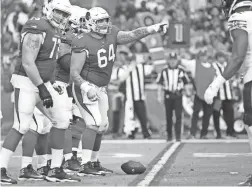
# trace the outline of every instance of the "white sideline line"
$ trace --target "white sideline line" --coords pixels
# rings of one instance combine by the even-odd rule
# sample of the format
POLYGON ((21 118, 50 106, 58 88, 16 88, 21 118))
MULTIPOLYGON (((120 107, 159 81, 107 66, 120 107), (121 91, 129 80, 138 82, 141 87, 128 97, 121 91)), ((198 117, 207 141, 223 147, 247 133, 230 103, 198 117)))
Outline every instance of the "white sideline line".
MULTIPOLYGON (((103 139, 102 144, 152 144, 167 143, 166 140, 162 139, 155 139, 147 140, 141 139, 137 139, 135 140, 104 140, 103 139)), ((194 139, 196 140, 182 140, 181 143, 194 143, 198 144, 205 143, 248 143, 248 139, 233 139, 228 140, 222 139, 223 140, 213 139, 204 140, 198 139, 194 139)), ((1 141, 1 145, 3 142, 4 141, 1 141)))
MULTIPOLYGON (((154 143, 152 144, 159 143, 166 143, 166 140, 162 139, 143 140, 140 139, 138 140, 103 140, 102 143, 105 144, 137 144, 142 143, 140 144, 149 143, 154 143)), ((248 141, 248 139, 214 139, 210 139, 204 140, 200 139, 197 139, 193 140, 183 140, 180 142, 185 143, 219 143, 247 143, 248 141)))
POLYGON ((204 140, 200 139, 196 139, 194 140, 182 140, 183 143, 247 143, 249 142, 248 139, 210 139, 204 140))
POLYGON ((157 163, 153 166, 151 170, 145 177, 141 182, 140 182, 135 186, 148 186, 154 178, 156 175, 160 170, 169 159, 179 146, 182 143, 178 142, 175 142, 164 154, 157 163))
POLYGON ((252 155, 252 153, 193 153, 194 158, 195 157, 202 158, 220 158, 233 157, 237 157, 241 156, 246 157, 251 157, 252 155))
POLYGON ((140 144, 145 144, 154 143, 152 144, 166 143, 166 140, 162 139, 150 139, 152 140, 138 139, 140 140, 136 139, 138 140, 104 140, 103 139, 102 144, 137 144, 142 143, 140 144))

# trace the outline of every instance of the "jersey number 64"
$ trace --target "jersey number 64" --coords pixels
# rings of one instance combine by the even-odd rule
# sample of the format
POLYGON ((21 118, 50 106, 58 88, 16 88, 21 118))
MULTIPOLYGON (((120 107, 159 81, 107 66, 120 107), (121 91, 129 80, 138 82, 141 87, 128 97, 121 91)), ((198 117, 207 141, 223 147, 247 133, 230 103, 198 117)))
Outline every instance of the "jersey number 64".
POLYGON ((114 46, 115 45, 111 44, 109 46, 109 50, 107 55, 107 50, 103 48, 98 50, 97 53, 98 62, 98 66, 101 68, 103 68, 107 66, 108 62, 114 62, 115 60, 116 55, 115 54, 114 46))

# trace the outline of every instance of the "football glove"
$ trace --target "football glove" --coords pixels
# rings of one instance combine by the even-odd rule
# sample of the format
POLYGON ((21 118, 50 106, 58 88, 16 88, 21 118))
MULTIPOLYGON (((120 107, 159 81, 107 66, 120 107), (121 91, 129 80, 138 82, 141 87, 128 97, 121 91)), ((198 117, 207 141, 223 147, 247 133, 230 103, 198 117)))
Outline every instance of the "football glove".
POLYGON ((168 23, 159 23, 157 24, 153 24, 155 25, 148 26, 148 31, 151 33, 156 33, 161 32, 166 33, 168 30, 168 23))
POLYGON ((47 108, 53 107, 53 100, 51 95, 44 84, 43 82, 42 85, 41 83, 38 87, 37 85, 39 91, 39 95, 43 103, 43 107, 44 106, 47 108))

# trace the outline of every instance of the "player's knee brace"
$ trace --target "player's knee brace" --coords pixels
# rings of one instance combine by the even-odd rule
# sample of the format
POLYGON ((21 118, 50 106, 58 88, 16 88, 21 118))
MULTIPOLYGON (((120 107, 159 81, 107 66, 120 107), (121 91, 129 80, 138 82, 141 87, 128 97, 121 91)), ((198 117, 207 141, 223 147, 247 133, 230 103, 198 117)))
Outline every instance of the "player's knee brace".
POLYGON ((251 126, 252 126, 252 115, 245 112, 243 116, 243 121, 246 125, 251 126))

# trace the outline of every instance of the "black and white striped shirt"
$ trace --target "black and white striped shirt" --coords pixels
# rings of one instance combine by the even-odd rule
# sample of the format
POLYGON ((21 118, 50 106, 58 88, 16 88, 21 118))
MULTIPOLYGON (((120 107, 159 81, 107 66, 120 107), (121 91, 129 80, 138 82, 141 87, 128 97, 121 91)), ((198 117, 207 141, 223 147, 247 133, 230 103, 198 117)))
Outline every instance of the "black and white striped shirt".
POLYGON ((153 70, 153 66, 144 64, 137 64, 135 68, 130 72, 129 76, 126 80, 126 98, 134 101, 145 100, 145 76, 150 75, 153 70))
MULTIPOLYGON (((233 98, 232 94, 232 90, 231 86, 230 81, 226 81, 220 88, 219 93, 218 91, 218 96, 220 99, 221 100, 232 100, 233 98)), ((226 65, 226 63, 222 64, 218 62, 214 62, 213 65, 214 69, 215 67, 216 72, 216 76, 221 75, 224 71, 224 69, 226 65)))
POLYGON ((190 80, 187 74, 184 69, 180 66, 178 66, 178 67, 174 69, 170 69, 169 67, 164 68, 159 74, 157 79, 157 83, 162 85, 164 90, 173 93, 179 92, 183 89, 184 85, 190 82, 190 80))

